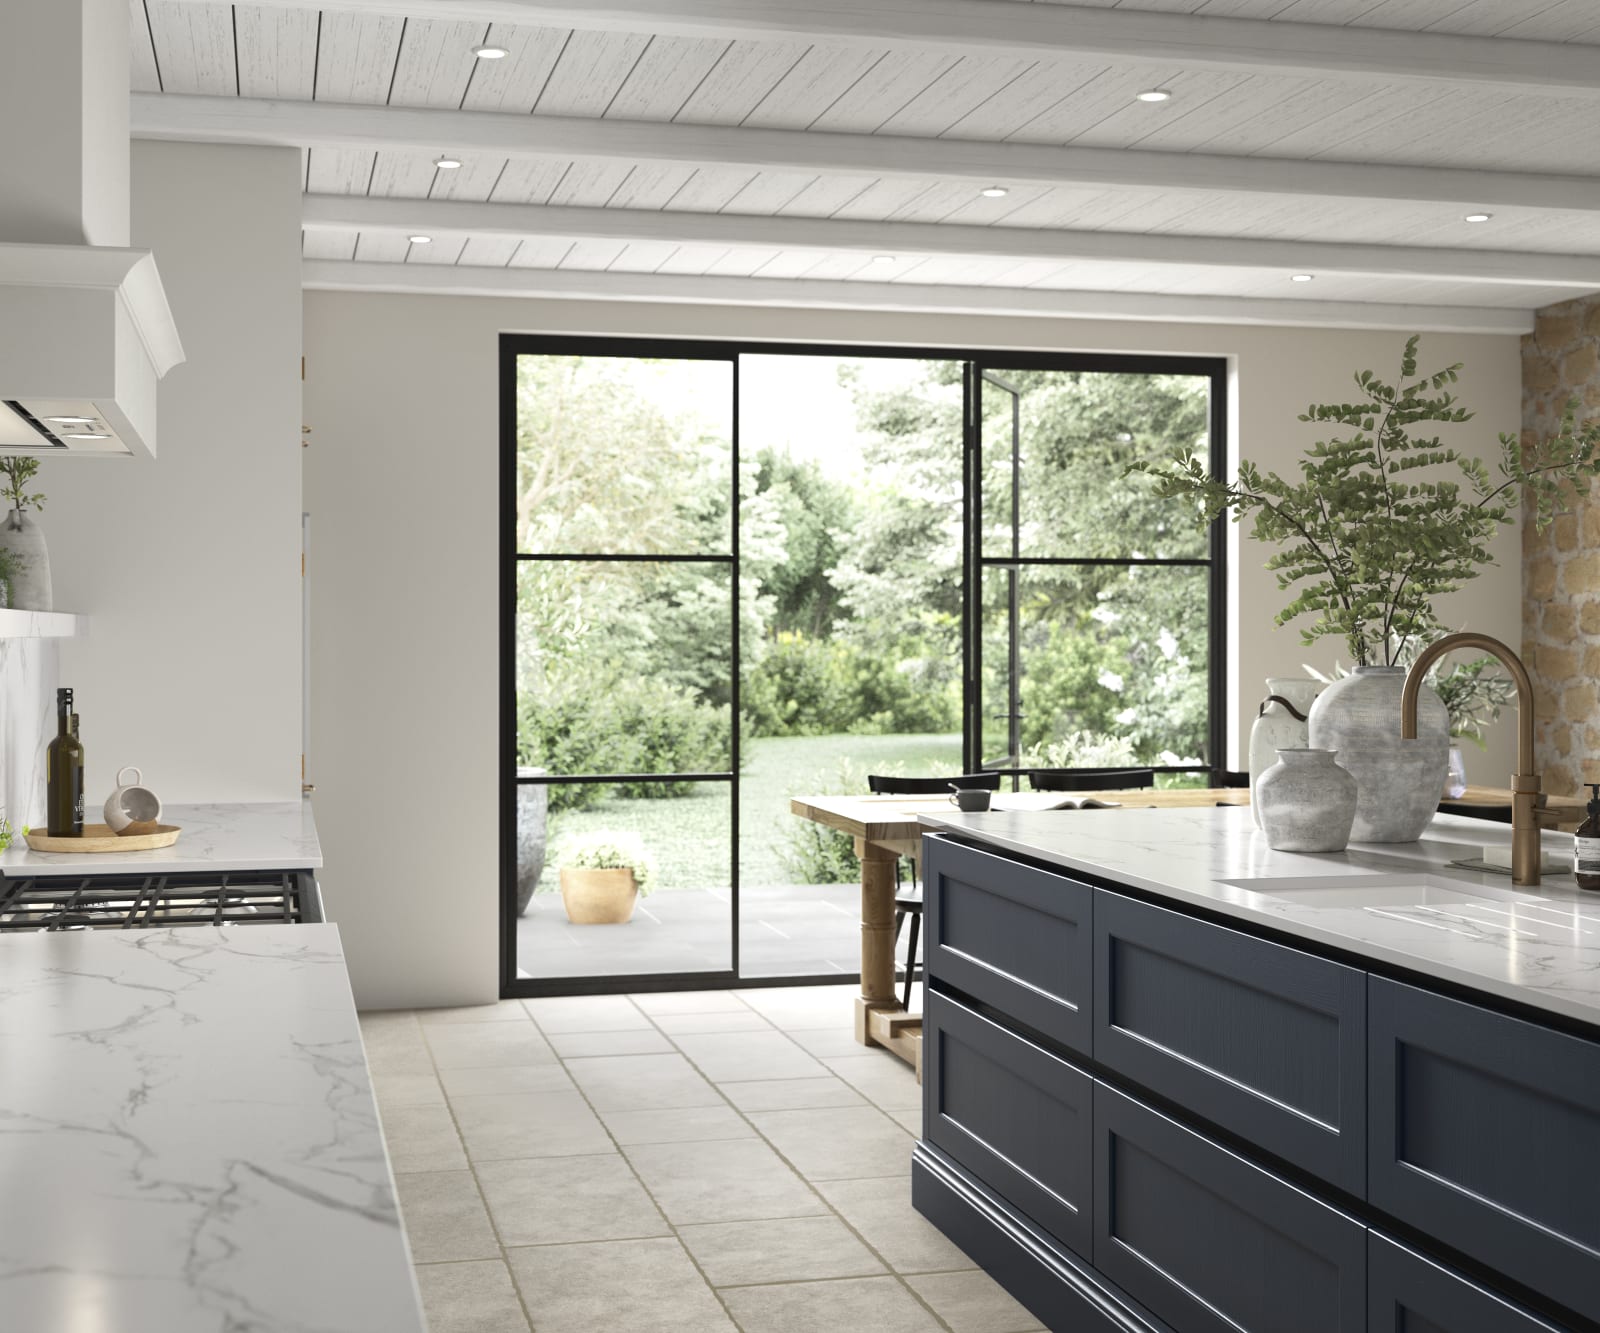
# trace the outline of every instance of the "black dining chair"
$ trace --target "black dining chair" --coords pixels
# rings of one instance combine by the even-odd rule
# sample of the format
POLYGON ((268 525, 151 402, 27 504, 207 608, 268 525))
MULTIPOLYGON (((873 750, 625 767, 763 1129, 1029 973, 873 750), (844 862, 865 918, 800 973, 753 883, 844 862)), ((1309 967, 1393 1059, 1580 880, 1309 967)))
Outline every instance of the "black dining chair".
POLYGON ((1220 769, 1212 771, 1212 785, 1217 788, 1230 789, 1239 789, 1248 788, 1250 784, 1250 774, 1246 771, 1235 771, 1220 769))
MULTIPOLYGON (((891 775, 868 775, 867 781, 870 793, 886 795, 948 795, 953 787, 999 791, 1001 774, 991 772, 955 775, 947 777, 910 778, 891 775)), ((896 858, 897 889, 895 904, 895 939, 897 943, 905 917, 911 918, 902 1008, 909 1011, 923 906, 921 891, 914 876, 909 889, 898 888, 902 859, 896 858)))
POLYGON ((1100 768, 1096 769, 1050 769, 1032 770, 1027 774, 1032 790, 1039 791, 1079 792, 1105 790, 1126 790, 1154 788, 1154 770, 1149 768, 1100 768))

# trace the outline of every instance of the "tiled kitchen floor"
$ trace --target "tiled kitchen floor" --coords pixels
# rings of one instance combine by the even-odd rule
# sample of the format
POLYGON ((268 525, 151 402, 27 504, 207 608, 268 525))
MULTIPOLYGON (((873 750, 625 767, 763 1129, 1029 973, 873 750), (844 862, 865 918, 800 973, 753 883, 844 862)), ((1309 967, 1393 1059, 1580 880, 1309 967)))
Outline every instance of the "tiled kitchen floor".
POLYGON ((886 1052, 863 1049, 851 1037, 853 986, 546 999, 467 1009, 365 1014, 361 1023, 431 1333, 782 1333, 866 1329, 879 1333, 1022 1333, 1042 1327, 910 1206, 909 1164, 920 1091, 908 1067, 886 1052))

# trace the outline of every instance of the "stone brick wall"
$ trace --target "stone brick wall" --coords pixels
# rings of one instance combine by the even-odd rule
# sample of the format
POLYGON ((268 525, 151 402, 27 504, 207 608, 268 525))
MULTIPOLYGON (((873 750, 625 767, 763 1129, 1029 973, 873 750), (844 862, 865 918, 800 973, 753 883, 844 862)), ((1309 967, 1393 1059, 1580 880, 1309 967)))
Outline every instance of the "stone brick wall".
MULTIPOLYGON (((1537 690, 1536 724, 1537 756, 1547 792, 1578 795, 1584 768, 1600 763, 1600 503, 1600 483, 1574 502, 1572 511, 1538 534, 1523 515, 1523 654, 1537 690)), ((1580 420, 1600 412, 1600 295, 1545 308, 1538 314, 1535 332, 1523 339, 1523 436, 1554 434, 1570 398, 1580 398, 1580 420)))

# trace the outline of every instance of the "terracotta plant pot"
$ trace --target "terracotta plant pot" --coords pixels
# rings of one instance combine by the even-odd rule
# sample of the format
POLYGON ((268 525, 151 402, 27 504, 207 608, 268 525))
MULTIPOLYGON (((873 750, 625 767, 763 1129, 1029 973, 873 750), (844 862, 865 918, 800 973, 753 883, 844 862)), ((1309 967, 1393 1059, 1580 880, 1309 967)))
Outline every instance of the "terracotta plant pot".
POLYGON ((561 868, 560 873, 560 888, 568 920, 575 924, 625 924, 633 917, 638 895, 633 870, 628 868, 593 869, 589 868, 561 868))

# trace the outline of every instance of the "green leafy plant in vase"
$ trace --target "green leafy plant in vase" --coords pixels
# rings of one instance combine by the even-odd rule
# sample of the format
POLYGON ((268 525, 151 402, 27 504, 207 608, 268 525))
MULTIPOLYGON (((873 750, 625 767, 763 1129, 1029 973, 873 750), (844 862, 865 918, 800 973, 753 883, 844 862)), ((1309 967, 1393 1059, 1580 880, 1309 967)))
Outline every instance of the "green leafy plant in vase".
POLYGON ((1337 432, 1307 449, 1295 481, 1243 460, 1231 482, 1210 476, 1202 459, 1137 464, 1128 470, 1149 475, 1159 496, 1189 501, 1202 524, 1231 512, 1236 523, 1252 517, 1251 537, 1274 548, 1265 564, 1291 599, 1275 619, 1280 626, 1301 619, 1304 643, 1342 636, 1357 668, 1320 695, 1311 711, 1311 746, 1340 750, 1340 763, 1356 775, 1360 791, 1354 841, 1409 842, 1421 834, 1444 786, 1451 728, 1448 712, 1439 694, 1424 691, 1418 742, 1399 740, 1399 696, 1405 669, 1397 654, 1404 643, 1430 640, 1442 632, 1434 601, 1463 586, 1494 561, 1489 542, 1524 504, 1540 530, 1600 471, 1600 420, 1578 428, 1574 403, 1554 438, 1527 443, 1502 432, 1497 468, 1449 446, 1427 428, 1465 423, 1473 418, 1451 391, 1462 365, 1419 375, 1416 335, 1405 344, 1398 380, 1392 384, 1366 369, 1355 374, 1355 402, 1313 404, 1299 419, 1337 432))
POLYGON ((42 510, 46 496, 28 488, 38 471, 39 460, 26 456, 0 457, 0 498, 4 511, 0 521, 0 576, 7 586, 7 604, 14 608, 49 611, 53 605, 48 554, 41 528, 28 510, 42 510))
POLYGON ((638 896, 646 896, 654 890, 657 876, 656 864, 639 837, 629 833, 598 830, 566 840, 555 855, 560 866, 559 885, 568 919, 575 924, 622 924, 631 920, 638 896))

